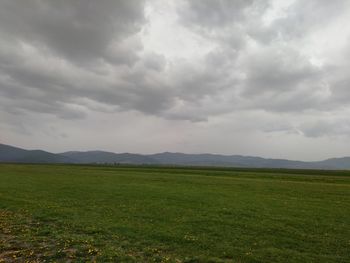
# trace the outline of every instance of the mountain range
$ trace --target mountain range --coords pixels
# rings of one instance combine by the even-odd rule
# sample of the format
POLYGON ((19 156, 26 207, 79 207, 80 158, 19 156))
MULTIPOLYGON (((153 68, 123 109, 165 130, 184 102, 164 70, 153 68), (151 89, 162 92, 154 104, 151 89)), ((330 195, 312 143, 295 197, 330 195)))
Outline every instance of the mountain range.
POLYGON ((350 157, 337 158, 333 158, 321 161, 312 162, 296 161, 284 159, 270 159, 258 157, 235 155, 203 154, 195 154, 175 153, 167 152, 147 155, 143 154, 121 153, 117 153, 102 151, 72 151, 60 153, 52 153, 41 150, 28 150, 4 144, 0 144, 0 162, 13 163, 62 163, 85 164, 129 164, 168 165, 203 166, 241 167, 254 168, 278 168, 301 169, 325 169, 346 170, 350 169, 350 157))

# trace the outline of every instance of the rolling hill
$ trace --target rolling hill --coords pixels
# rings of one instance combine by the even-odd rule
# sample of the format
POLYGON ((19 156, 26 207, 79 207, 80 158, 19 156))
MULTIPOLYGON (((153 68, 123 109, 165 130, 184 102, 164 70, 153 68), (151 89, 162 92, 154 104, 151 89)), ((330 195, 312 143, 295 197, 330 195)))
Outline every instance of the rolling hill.
POLYGON ((307 162, 282 159, 270 159, 258 157, 235 155, 203 154, 193 154, 175 153, 167 152, 147 155, 127 153, 117 153, 102 151, 71 151, 57 154, 39 150, 27 150, 3 144, 0 144, 0 162, 38 163, 69 163, 86 164, 93 163, 102 164, 106 163, 115 164, 134 164, 165 165, 211 166, 235 167, 258 168, 278 168, 301 169, 340 169, 345 170, 350 169, 350 157, 337 158, 333 158, 321 161, 313 162, 307 162))
POLYGON ((61 155, 48 152, 40 150, 27 150, 7 145, 0 144, 0 162, 5 162, 28 163, 71 163, 75 161, 61 155))
POLYGON ((147 156, 139 154, 123 153, 117 154, 117 153, 101 151, 89 151, 85 152, 73 151, 68 152, 60 153, 60 155, 70 159, 77 163, 118 163, 141 164, 156 164, 155 160, 147 156))

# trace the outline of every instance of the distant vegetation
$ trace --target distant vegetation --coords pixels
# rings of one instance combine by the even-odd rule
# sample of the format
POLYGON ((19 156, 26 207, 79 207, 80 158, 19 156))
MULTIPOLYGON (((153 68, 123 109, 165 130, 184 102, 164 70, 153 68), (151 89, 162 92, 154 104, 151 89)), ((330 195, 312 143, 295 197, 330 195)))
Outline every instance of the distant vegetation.
POLYGON ((325 171, 291 170, 255 169, 148 167, 85 165, 46 165, 0 164, 0 262, 147 262, 328 262, 350 262, 350 177, 348 172, 325 171))
POLYGON ((263 168, 276 168, 299 169, 325 169, 350 170, 350 157, 339 158, 335 158, 317 162, 309 162, 295 161, 280 159, 268 159, 257 157, 234 155, 202 154, 195 154, 173 153, 168 152, 155 154, 146 155, 126 153, 116 153, 101 151, 91 151, 83 152, 73 151, 55 154, 40 150, 27 150, 2 144, 0 144, 0 162, 33 163, 52 163, 101 164, 135 164, 140 165, 144 164, 153 165, 170 165, 201 166, 232 167, 263 168))

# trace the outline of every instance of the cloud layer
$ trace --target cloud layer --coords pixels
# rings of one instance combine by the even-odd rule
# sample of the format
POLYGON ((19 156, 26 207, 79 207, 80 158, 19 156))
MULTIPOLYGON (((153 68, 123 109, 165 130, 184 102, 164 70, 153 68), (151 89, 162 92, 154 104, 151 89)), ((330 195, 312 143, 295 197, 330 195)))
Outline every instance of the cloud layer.
MULTIPOLYGON (((338 144, 347 142, 350 129, 348 118, 350 110, 350 74, 350 31, 348 25, 350 14, 350 4, 347 0, 323 1, 233 0, 212 1, 202 0, 181 1, 139 0, 66 1, 6 0, 0 2, 0 118, 1 140, 33 146, 40 146, 53 138, 61 142, 51 143, 47 146, 59 150, 67 148, 84 130, 74 125, 88 126, 92 134, 100 134, 97 124, 102 118, 113 123, 107 125, 110 139, 125 136, 123 148, 116 146, 110 150, 131 150, 145 152, 165 150, 224 152, 280 156, 282 150, 270 151, 257 150, 251 143, 249 138, 255 138, 262 146, 272 141, 271 136, 292 153, 284 157, 295 157, 292 147, 296 140, 317 142, 323 145, 334 145, 332 153, 336 155, 348 153, 338 144), (136 128, 154 138, 152 147, 137 140, 140 147, 130 146, 138 135, 133 133, 134 123, 144 123, 136 128), (230 142, 221 141, 214 146, 212 142, 227 132, 238 138, 230 142), (148 119, 158 127, 157 132, 143 121, 148 119), (119 134, 121 130, 131 136, 119 134), (37 134, 45 134, 44 139, 37 134), (130 122, 125 122, 126 115, 130 122)), ((97 142, 90 147, 108 146, 107 141, 97 142)), ((73 148, 85 148, 83 139, 73 148)), ((316 146, 312 153, 320 152, 316 146)))

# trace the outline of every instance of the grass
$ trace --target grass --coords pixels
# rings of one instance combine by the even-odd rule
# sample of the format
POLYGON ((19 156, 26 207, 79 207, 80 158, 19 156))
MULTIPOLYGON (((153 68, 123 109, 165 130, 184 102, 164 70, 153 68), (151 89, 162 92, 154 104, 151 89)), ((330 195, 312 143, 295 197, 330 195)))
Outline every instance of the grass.
POLYGON ((230 169, 155 167, 123 167, 68 165, 27 165, 1 164, 0 169, 0 262, 91 262, 281 262, 350 262, 350 172, 299 171, 264 169, 230 169))

